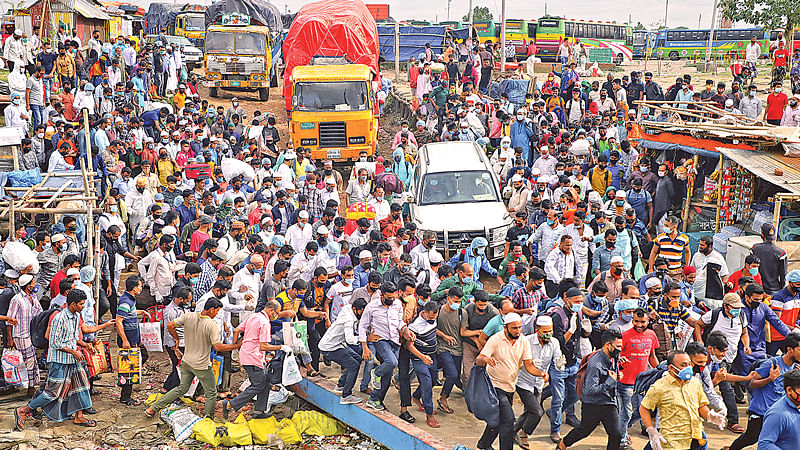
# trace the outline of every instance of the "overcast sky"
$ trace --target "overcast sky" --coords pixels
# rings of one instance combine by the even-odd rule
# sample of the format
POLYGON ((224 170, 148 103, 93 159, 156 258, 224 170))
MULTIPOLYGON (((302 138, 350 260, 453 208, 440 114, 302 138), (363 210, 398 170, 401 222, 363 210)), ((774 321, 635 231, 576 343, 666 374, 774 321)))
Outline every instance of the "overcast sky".
MULTIPOLYGON (((577 19, 626 22, 631 19, 633 24, 640 22, 649 28, 664 19, 665 5, 664 0, 658 0, 641 2, 628 0, 550 0, 546 2, 532 2, 524 0, 507 0, 506 10, 508 18, 531 20, 544 16, 546 4, 548 14, 577 19), (636 4, 636 11, 631 11, 631 4, 636 4)), ((366 3, 389 3, 391 17, 399 20, 414 19, 434 21, 447 21, 448 0, 371 0, 366 3)), ((667 20, 669 27, 685 26, 691 28, 696 28, 700 19, 700 28, 709 28, 713 5, 713 0, 669 0, 669 12, 667 20)), ((452 0, 450 4, 450 20, 458 20, 466 14, 469 8, 468 0, 452 0)), ((311 2, 304 0, 271 0, 282 11, 297 12, 303 5, 311 2)), ((474 0, 474 6, 487 6, 494 16, 495 22, 500 20, 501 0, 474 0)), ((143 0, 131 1, 147 9, 150 2, 143 0)), ((192 4, 210 4, 213 0, 195 0, 192 4)))

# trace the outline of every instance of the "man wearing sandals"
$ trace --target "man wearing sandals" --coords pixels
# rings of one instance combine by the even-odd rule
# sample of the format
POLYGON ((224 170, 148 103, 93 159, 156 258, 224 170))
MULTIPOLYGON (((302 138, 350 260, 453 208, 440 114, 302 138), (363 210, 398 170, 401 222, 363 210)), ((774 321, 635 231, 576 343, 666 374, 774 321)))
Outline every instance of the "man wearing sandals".
POLYGON ((75 289, 70 291, 66 299, 67 307, 55 315, 51 323, 49 333, 49 345, 47 354, 48 376, 43 390, 26 404, 14 410, 15 426, 17 430, 24 430, 25 420, 39 408, 52 420, 61 423, 74 415, 73 423, 85 427, 96 427, 96 422, 84 416, 84 411, 92 409, 92 401, 90 396, 88 375, 83 364, 84 356, 78 349, 79 344, 94 351, 80 340, 82 334, 94 333, 114 325, 113 320, 101 325, 87 326, 81 319, 81 314, 86 302, 86 295, 82 290, 75 289))

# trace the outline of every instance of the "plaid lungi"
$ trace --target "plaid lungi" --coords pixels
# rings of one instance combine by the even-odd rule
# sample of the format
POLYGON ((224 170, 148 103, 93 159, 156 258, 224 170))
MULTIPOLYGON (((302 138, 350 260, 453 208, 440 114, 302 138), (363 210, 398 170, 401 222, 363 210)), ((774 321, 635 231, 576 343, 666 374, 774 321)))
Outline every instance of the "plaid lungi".
POLYGON ((36 350, 29 335, 25 337, 15 337, 13 338, 16 348, 22 353, 23 359, 28 376, 28 383, 26 387, 38 387, 40 380, 37 358, 36 357, 36 350))
POLYGON ((61 422, 72 417, 76 412, 91 408, 92 403, 89 391, 89 383, 87 373, 82 362, 71 364, 65 364, 50 362, 48 376, 43 391, 31 400, 28 405, 31 409, 40 408, 52 421, 61 422))

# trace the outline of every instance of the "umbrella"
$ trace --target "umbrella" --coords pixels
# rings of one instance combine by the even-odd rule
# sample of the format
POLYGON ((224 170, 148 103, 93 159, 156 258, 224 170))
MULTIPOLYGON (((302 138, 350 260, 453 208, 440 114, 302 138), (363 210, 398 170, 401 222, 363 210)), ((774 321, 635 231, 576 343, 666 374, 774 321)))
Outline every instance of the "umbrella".
POLYGON ((344 230, 345 234, 349 235, 357 229, 357 220, 363 218, 370 220, 374 220, 376 217, 376 212, 374 207, 364 202, 356 202, 349 206, 346 211, 345 218, 348 220, 344 230))

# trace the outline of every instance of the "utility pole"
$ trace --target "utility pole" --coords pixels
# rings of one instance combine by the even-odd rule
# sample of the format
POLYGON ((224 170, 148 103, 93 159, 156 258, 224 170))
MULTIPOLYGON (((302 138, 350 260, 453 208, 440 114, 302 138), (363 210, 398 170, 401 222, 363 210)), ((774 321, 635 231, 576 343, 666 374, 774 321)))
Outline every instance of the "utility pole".
POLYGON ((719 0, 714 0, 713 8, 712 13, 711 20, 711 24, 709 36, 707 44, 705 59, 706 70, 711 57, 712 47, 712 43, 714 39, 718 1, 719 0))
POLYGON ((547 16, 547 3, 544 3, 544 15, 547 16))
POLYGON ((665 7, 664 24, 664 28, 666 31, 667 27, 668 9, 668 1, 670 0, 665 0, 665 7))
POLYGON ((451 1, 453 0, 447 0, 447 19, 449 22, 450 18, 450 9, 451 1))
POLYGON ((474 22, 473 0, 469 0, 469 6, 468 19, 469 27, 468 25, 469 32, 469 36, 468 40, 470 49, 476 44, 472 41, 474 22))
POLYGON ((505 72, 506 54, 506 0, 502 0, 501 5, 501 72, 505 72))
POLYGON ((629 16, 628 25, 632 25, 632 14, 629 13, 629 16))
POLYGON ((701 14, 700 12, 698 19, 698 30, 701 26, 702 12, 701 14))

